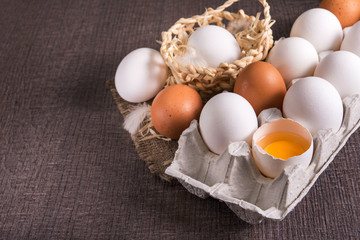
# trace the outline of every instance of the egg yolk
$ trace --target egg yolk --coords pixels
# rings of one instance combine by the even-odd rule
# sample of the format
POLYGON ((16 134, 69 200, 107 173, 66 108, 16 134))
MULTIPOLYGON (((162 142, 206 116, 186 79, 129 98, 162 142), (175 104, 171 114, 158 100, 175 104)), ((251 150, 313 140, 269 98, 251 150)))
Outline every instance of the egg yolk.
POLYGON ((272 133, 267 135, 259 140, 258 145, 263 148, 266 152, 274 157, 279 159, 286 160, 291 157, 300 155, 308 149, 310 145, 304 138, 298 135, 292 133, 282 132, 278 132, 276 133, 272 133))

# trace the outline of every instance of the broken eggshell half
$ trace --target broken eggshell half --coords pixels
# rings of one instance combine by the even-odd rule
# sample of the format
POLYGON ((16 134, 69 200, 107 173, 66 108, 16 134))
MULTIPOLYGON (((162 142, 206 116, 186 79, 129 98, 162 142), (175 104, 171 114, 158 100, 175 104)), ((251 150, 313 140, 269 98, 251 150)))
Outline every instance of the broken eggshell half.
MULTIPOLYGON (((262 174, 268 177, 272 178, 276 178, 282 171, 286 166, 295 165, 299 165, 304 168, 308 167, 311 161, 313 153, 313 141, 311 133, 304 127, 299 123, 293 120, 289 119, 281 118, 269 123, 263 125, 254 133, 252 143, 252 152, 254 161, 256 165, 259 169, 262 174), (297 136, 303 139, 305 143, 304 152, 299 155, 297 155, 284 159, 278 158, 271 155, 266 151, 264 150, 263 146, 260 146, 260 141, 265 137, 275 133, 287 134, 297 136)), ((277 149, 280 151, 286 151, 286 149, 277 149)))
MULTIPOLYGON (((171 165, 166 169, 165 173, 175 178, 191 193, 201 198, 213 197, 223 202, 241 219, 251 224, 257 224, 265 219, 280 220, 285 218, 307 194, 318 178, 326 169, 345 144, 348 139, 360 126, 360 94, 343 99, 344 109, 344 120, 338 132, 328 129, 321 130, 313 137, 314 151, 310 164, 306 169, 298 165, 285 167, 277 177, 273 179, 263 176, 256 166, 249 145, 244 141, 231 143, 225 151, 219 155, 210 152, 201 137, 197 120, 192 121, 190 127, 183 132, 179 140, 179 146, 171 165)), ((258 117, 259 125, 263 125, 283 117, 279 109, 265 109, 258 117)), ((355 164, 357 159, 349 159, 355 164)))

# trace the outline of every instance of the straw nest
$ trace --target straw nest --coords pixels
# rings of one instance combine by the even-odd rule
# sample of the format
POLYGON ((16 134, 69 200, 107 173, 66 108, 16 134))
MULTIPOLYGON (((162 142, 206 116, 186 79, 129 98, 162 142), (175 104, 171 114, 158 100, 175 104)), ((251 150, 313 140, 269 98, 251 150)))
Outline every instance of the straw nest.
POLYGON ((270 12, 270 7, 266 0, 258 0, 264 8, 264 19, 260 19, 261 12, 254 16, 247 16, 242 9, 235 13, 229 12, 224 10, 239 0, 229 0, 216 9, 209 8, 201 15, 196 15, 190 18, 181 18, 167 31, 162 33, 162 41, 160 51, 172 74, 167 78, 166 85, 181 84, 186 84, 197 90, 203 95, 213 95, 225 90, 232 91, 235 80, 240 71, 250 63, 265 59, 269 50, 273 44, 273 39, 271 27, 275 21, 271 19, 270 12), (225 28, 234 35, 241 49, 242 58, 232 63, 221 63, 217 68, 196 66, 190 64, 184 65, 179 59, 186 51, 186 45, 189 37, 197 28, 212 24, 225 28))

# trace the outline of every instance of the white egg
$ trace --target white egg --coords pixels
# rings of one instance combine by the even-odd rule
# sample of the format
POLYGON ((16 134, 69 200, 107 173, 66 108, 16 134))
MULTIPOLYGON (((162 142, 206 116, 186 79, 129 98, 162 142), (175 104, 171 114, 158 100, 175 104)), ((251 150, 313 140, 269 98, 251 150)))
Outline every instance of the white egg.
POLYGON ((115 75, 115 82, 116 90, 123 99, 130 102, 143 102, 151 99, 161 90, 165 83, 168 74, 166 65, 161 55, 158 51, 148 48, 140 48, 131 52, 120 62, 115 75))
POLYGON ((266 61, 276 67, 281 74, 284 80, 286 85, 289 86, 289 83, 294 79, 313 75, 313 73, 318 63, 318 55, 315 49, 311 43, 304 39, 296 37, 291 37, 289 38, 282 39, 276 43, 274 47, 270 51, 266 61))
POLYGON ((352 26, 347 29, 344 29, 344 32, 346 32, 340 49, 343 50, 352 52, 355 54, 360 57, 360 21, 359 21, 352 26))
POLYGON ((285 117, 292 119, 298 122, 308 129, 313 136, 321 129, 332 129, 336 132, 341 126, 343 117, 343 106, 341 98, 334 86, 324 79, 317 77, 307 77, 298 80, 289 88, 285 96, 283 104, 283 112, 285 117))
POLYGON ((239 95, 234 93, 227 92, 218 94, 211 98, 205 105, 201 113, 199 121, 199 126, 201 134, 205 143, 212 152, 219 154, 225 151, 230 143, 240 141, 246 141, 250 146, 253 133, 257 129, 258 125, 257 118, 255 112, 247 100, 239 95))
POLYGON ((337 51, 330 54, 323 58, 317 67, 315 71, 314 76, 323 78, 331 83, 337 90, 342 98, 356 94, 360 94, 360 57, 359 57, 353 53, 346 51, 337 51))
POLYGON ((313 8, 302 13, 295 21, 292 27, 290 34, 291 37, 300 37, 305 39, 312 43, 318 52, 330 50, 339 50, 343 36, 342 28, 340 23, 336 16, 328 10, 320 8, 313 8))
POLYGON ((241 55, 241 51, 239 45, 236 40, 234 36, 227 30, 221 27, 213 25, 208 25, 199 28, 192 33, 189 38, 187 45, 194 49, 196 54, 195 57, 200 58, 205 61, 205 65, 215 68, 219 66, 221 62, 232 63, 236 60, 240 59, 241 55))
MULTIPOLYGON (((252 151, 255 163, 261 173, 268 177, 272 178, 276 178, 281 172, 285 167, 290 166, 299 165, 304 168, 308 167, 311 161, 313 153, 313 142, 312 137, 310 133, 307 129, 297 122, 290 119, 279 119, 272 122, 263 125, 258 129, 256 131, 253 136, 252 146, 252 151), (260 146, 259 142, 267 136, 278 133, 282 134, 287 133, 298 136, 302 138, 306 144, 303 148, 303 152, 299 155, 294 154, 293 156, 286 159, 277 158, 267 153, 264 148, 260 146)), ((283 141, 285 140, 277 135, 274 140, 285 146, 285 145, 279 141, 283 141)), ((288 150, 283 148, 281 148, 291 153, 292 149, 288 150)), ((274 143, 273 141, 268 143, 274 143)))

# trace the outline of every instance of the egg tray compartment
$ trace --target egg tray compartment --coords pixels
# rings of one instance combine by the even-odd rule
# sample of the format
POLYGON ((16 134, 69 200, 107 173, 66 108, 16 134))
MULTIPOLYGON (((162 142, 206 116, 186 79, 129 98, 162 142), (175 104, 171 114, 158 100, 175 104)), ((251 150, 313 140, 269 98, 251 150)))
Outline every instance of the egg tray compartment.
MULTIPOLYGON (((244 141, 231 143, 221 155, 217 155, 209 151, 202 139, 199 130, 198 123, 195 119, 187 130, 183 132, 179 140, 179 146, 171 165, 166 169, 165 173, 176 178, 189 192, 201 198, 206 198, 210 196, 223 202, 241 219, 251 224, 257 224, 265 219, 282 220, 302 200, 321 174, 334 159, 336 155, 345 144, 347 140, 360 126, 360 95, 343 99, 344 111, 344 118, 340 129, 336 132, 329 130, 320 130, 314 138, 314 154, 310 164, 305 170, 298 165, 286 167, 277 178, 271 179, 263 176, 257 168, 252 158, 250 146, 244 141)), ((281 113, 278 109, 272 108, 263 111, 258 118, 259 124, 262 125, 282 117, 281 113)))

